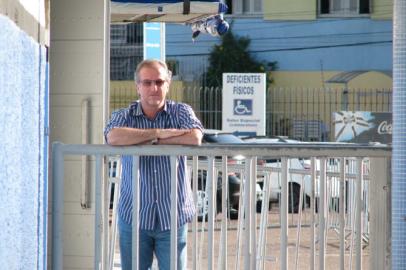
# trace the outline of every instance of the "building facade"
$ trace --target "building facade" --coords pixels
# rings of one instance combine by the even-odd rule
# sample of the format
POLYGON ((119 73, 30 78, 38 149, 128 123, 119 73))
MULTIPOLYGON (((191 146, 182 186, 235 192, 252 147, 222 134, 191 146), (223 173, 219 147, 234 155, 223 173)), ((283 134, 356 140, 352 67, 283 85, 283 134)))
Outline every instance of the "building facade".
MULTIPOLYGON (((338 73, 346 71, 366 70, 371 71, 390 71, 392 67, 392 1, 344 0, 293 1, 277 0, 232 0, 227 2, 231 7, 229 13, 225 16, 227 21, 232 24, 231 29, 235 35, 248 37, 252 40, 249 50, 253 56, 259 60, 268 61, 276 61, 278 68, 273 74, 275 87, 331 87, 336 85, 326 85, 327 80, 338 73)), ((207 67, 207 58, 213 45, 220 42, 219 38, 201 34, 193 43, 191 36, 191 30, 183 25, 167 24, 166 41, 167 59, 177 62, 181 79, 187 81, 193 81, 205 79, 201 77, 207 67)), ((391 78, 381 74, 373 73, 365 73, 362 78, 350 82, 349 87, 364 88, 372 88, 391 87, 391 78)))

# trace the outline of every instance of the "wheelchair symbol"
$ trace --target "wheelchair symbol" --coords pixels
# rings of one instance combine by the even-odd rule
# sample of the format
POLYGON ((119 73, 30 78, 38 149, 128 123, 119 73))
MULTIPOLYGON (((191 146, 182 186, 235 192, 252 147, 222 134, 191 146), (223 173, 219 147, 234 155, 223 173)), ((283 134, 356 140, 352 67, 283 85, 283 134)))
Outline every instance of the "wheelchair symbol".
POLYGON ((234 114, 237 115, 252 115, 252 100, 234 100, 234 114))

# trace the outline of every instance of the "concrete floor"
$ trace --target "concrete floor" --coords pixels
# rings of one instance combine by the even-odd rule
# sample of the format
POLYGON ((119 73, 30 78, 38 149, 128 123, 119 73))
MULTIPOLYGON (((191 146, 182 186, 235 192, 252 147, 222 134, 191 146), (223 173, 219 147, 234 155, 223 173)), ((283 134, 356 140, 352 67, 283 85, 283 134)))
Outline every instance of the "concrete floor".
MULTIPOLYGON (((289 223, 291 227, 288 232, 288 269, 310 269, 310 258, 311 254, 310 247, 310 227, 305 225, 310 223, 310 216, 307 209, 302 216, 302 222, 303 226, 300 233, 300 244, 298 241, 298 233, 296 225, 298 221, 298 215, 289 215, 289 223)), ((278 208, 270 211, 268 224, 270 225, 267 231, 267 240, 265 261, 263 269, 280 269, 280 229, 278 228, 279 218, 278 208)), ((227 235, 228 241, 227 246, 228 250, 227 265, 227 269, 243 269, 244 264, 242 250, 240 253, 240 258, 239 267, 237 267, 237 220, 233 220, 229 222, 227 235)), ((339 242, 338 232, 332 228, 328 232, 326 238, 325 269, 340 269, 339 242)), ((207 269, 207 231, 204 238, 198 269, 207 269)), ((220 230, 216 230, 214 236, 215 237, 214 260, 215 269, 217 269, 219 254, 218 254, 220 242, 220 230)), ((345 252, 345 269, 355 269, 355 249, 353 252, 352 268, 349 261, 351 250, 348 240, 348 245, 345 252)), ((364 244, 362 259, 363 265, 362 269, 369 269, 369 246, 364 244)), ((192 269, 192 233, 190 232, 188 236, 189 245, 188 246, 188 269, 192 269)), ((115 260, 115 270, 121 269, 120 264, 118 244, 117 246, 115 260)), ((315 258, 316 264, 316 269, 318 269, 319 259, 317 242, 316 244, 316 254, 315 258)), ((222 215, 218 214, 216 221, 216 228, 220 228, 222 215)), ((155 263, 153 269, 158 269, 155 263)), ((200 228, 202 223, 198 223, 200 228)), ((191 230, 191 224, 188 229, 191 230)))

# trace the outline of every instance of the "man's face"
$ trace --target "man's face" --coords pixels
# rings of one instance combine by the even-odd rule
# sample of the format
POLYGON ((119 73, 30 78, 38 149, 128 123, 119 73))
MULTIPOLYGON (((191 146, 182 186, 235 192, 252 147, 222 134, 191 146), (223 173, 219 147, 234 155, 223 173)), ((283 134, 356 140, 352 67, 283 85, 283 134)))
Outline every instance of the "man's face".
POLYGON ((141 103, 144 109, 153 109, 157 110, 161 109, 164 105, 166 95, 169 89, 169 84, 170 82, 167 76, 167 74, 164 68, 158 65, 152 66, 146 66, 141 69, 139 73, 139 81, 137 82, 137 86, 138 92, 140 96, 141 103))

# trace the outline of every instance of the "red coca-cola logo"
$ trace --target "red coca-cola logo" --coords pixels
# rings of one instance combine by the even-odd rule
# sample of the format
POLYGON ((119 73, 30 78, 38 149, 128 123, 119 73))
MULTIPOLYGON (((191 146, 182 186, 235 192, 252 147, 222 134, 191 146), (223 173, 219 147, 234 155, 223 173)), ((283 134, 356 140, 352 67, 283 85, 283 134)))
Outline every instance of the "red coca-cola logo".
POLYGON ((377 130, 378 134, 392 134, 392 123, 388 123, 387 121, 384 121, 380 123, 377 130))

